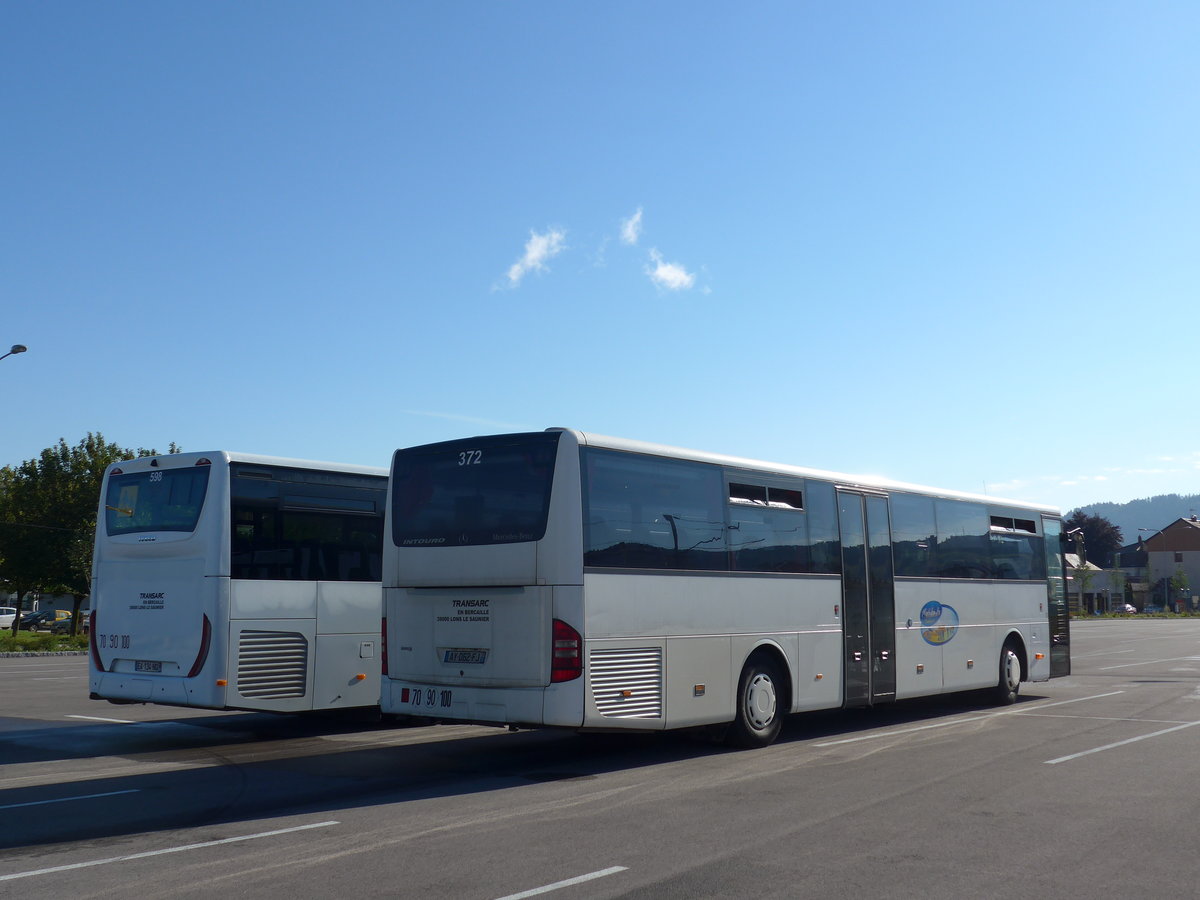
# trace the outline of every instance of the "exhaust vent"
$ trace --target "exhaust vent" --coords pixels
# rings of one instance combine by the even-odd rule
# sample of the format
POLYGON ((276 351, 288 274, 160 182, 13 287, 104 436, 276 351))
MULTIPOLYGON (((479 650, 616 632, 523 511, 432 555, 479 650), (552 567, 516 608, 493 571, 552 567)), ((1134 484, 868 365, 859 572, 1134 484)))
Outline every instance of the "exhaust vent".
POLYGON ((237 692, 245 698, 273 700, 304 697, 306 693, 308 642, 300 633, 246 630, 240 632, 238 649, 237 692))
POLYGON ((589 652, 590 683, 595 705, 603 716, 616 718, 662 718, 663 651, 660 647, 624 649, 596 649, 589 652))

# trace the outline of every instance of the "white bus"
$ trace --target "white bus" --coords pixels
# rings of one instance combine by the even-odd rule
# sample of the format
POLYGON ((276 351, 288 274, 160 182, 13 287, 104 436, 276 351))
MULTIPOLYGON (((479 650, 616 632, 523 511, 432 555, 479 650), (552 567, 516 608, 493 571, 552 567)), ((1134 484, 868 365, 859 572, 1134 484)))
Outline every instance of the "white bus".
POLYGON ((102 486, 94 552, 90 631, 90 690, 92 699, 226 709, 292 712, 376 706, 379 696, 382 535, 387 477, 384 469, 213 451, 131 459, 109 467, 102 486))
POLYGON ((1070 671, 1059 512, 1047 507, 622 440, 560 428, 543 432, 479 437, 398 450, 393 459, 384 558, 384 712, 420 714, 453 721, 592 729, 667 729, 728 723, 727 740, 738 746, 761 746, 775 740, 783 713, 870 705, 951 691, 989 689, 1000 702, 1014 703, 1021 681, 1041 681, 1070 671))

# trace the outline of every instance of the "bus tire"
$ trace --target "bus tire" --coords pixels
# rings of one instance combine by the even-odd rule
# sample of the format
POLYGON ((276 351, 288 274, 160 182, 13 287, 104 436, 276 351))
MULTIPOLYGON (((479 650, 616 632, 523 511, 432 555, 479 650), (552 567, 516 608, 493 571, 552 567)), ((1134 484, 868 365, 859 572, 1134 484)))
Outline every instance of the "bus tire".
POLYGON ((1022 668, 1021 659, 1014 644, 1011 640, 1006 642, 1000 654, 998 683, 994 691, 994 697, 998 705, 1010 705, 1016 702, 1022 678, 1022 668))
POLYGON ((769 746, 777 737, 781 728, 782 715, 781 702, 783 697, 782 678, 776 665, 764 656, 749 659, 743 669, 739 681, 736 698, 737 706, 734 720, 727 733, 726 742, 732 746, 743 748, 753 748, 769 746))

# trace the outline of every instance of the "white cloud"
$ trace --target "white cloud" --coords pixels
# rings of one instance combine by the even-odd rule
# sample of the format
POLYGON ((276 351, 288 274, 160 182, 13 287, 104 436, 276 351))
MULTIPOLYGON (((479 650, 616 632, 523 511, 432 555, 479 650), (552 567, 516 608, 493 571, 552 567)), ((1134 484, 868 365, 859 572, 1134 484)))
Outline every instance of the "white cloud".
POLYGON ((1021 479, 1014 479, 1007 482, 996 484, 984 484, 985 494, 996 496, 1003 496, 1025 490, 1030 487, 1029 481, 1021 479))
POLYGON ((606 253, 611 240, 611 236, 604 236, 598 247, 591 256, 592 264, 594 268, 604 268, 607 264, 606 253))
POLYGON ((634 215, 627 219, 622 220, 621 227, 620 238, 622 243, 630 246, 636 245, 641 235, 643 210, 640 206, 634 215))
POLYGON ((529 239, 525 246, 523 257, 511 266, 507 274, 510 287, 516 287, 529 271, 543 271, 547 261, 555 256, 565 248, 566 230, 552 228, 541 235, 531 230, 529 239))
POLYGON ((647 265, 645 271, 655 285, 660 288, 673 291, 689 289, 695 284, 695 274, 689 273, 681 264, 665 262, 660 252, 656 249, 650 249, 649 256, 653 266, 647 265))

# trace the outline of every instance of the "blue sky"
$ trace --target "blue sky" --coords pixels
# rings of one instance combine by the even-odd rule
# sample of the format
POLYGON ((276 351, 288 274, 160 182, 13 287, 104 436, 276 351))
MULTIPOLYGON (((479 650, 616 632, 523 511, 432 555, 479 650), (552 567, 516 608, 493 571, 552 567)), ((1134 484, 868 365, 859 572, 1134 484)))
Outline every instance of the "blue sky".
POLYGON ((44 3, 0 5, 0 199, 0 345, 27 344, 29 352, 0 361, 0 463, 18 463, 56 441, 99 431, 121 445, 221 449, 385 465, 396 447, 491 432, 562 425, 630 438, 1071 506, 1200 489, 1200 426, 1195 403, 1200 233, 1199 6, 1191 2, 631 3, 44 3))

